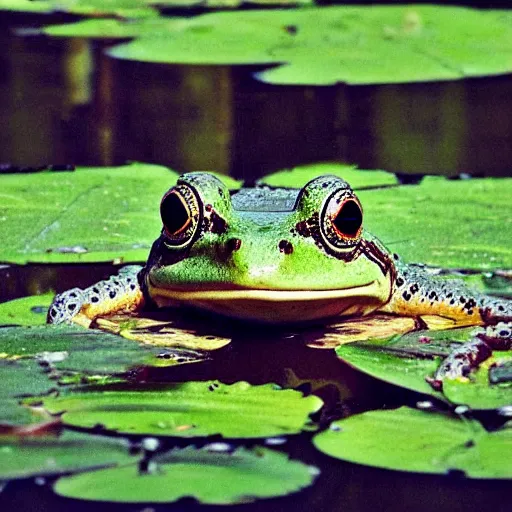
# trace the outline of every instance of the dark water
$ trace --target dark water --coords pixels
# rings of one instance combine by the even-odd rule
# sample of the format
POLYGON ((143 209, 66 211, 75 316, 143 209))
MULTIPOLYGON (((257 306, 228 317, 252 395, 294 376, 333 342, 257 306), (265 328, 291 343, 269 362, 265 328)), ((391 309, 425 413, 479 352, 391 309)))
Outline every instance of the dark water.
MULTIPOLYGON (((251 328, 249 333, 241 324, 234 329, 234 342, 212 354, 210 361, 168 368, 151 368, 144 375, 144 379, 156 382, 217 379, 227 383, 244 380, 254 384, 273 382, 283 385, 290 385, 289 373, 295 375, 302 391, 318 394, 327 405, 317 419, 324 424, 333 418, 370 409, 393 408, 404 404, 412 406, 424 396, 399 389, 358 373, 337 359, 333 351, 307 348, 292 337, 283 337, 280 332, 251 328)), ((272 448, 285 451, 293 458, 318 467, 321 473, 312 487, 290 496, 243 505, 229 506, 229 511, 273 511, 285 510, 308 511, 377 511, 382 510, 405 511, 510 511, 510 482, 469 480, 456 473, 444 477, 381 470, 344 462, 329 457, 316 450, 311 442, 312 432, 289 437, 284 445, 272 448)), ((101 510, 118 511, 167 510, 174 511, 206 509, 227 511, 228 507, 200 506, 190 499, 171 505, 119 505, 91 503, 61 498, 52 493, 50 478, 44 481, 29 479, 8 483, 0 495, 0 511, 35 511, 101 510)), ((86 286, 115 272, 114 266, 105 265, 63 266, 36 265, 19 267, 5 267, 0 269, 0 282, 4 283, 1 301, 54 289, 58 291, 75 286, 86 286)))

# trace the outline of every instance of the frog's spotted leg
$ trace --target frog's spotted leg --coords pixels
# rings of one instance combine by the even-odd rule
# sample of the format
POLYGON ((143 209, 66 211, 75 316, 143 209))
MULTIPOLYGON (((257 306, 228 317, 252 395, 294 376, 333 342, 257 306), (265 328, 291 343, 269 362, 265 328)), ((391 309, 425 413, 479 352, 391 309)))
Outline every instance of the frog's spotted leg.
POLYGON ((71 321, 74 317, 80 316, 91 321, 99 316, 119 312, 125 312, 137 310, 143 306, 144 300, 143 292, 139 283, 139 273, 143 267, 137 266, 128 266, 121 269, 118 274, 83 290, 78 288, 71 289, 56 296, 48 312, 47 319, 48 323, 58 324, 71 321))
POLYGON ((463 344, 451 353, 443 362, 430 382, 435 387, 441 387, 443 378, 452 378, 465 377, 482 362, 491 356, 493 350, 510 350, 512 346, 512 301, 486 296, 468 288, 463 282, 449 279, 434 278, 425 269, 404 265, 398 261, 396 277, 391 299, 380 311, 410 316, 431 315, 443 316, 463 325, 487 325, 486 331, 479 334, 469 342, 463 344))

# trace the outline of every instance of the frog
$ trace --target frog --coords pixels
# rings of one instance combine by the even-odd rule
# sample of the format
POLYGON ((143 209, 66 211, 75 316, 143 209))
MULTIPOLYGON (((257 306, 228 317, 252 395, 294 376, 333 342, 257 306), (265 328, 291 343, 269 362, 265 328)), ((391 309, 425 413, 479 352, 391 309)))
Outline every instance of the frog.
POLYGON ((267 324, 288 324, 323 321, 335 317, 359 317, 377 313, 416 317, 435 315, 453 320, 456 324, 481 326, 485 328, 468 343, 463 344, 444 360, 431 383, 439 386, 443 379, 464 376, 492 354, 492 350, 510 350, 512 335, 512 301, 485 295, 467 287, 463 282, 436 277, 420 266, 407 264, 364 227, 362 203, 347 181, 334 175, 317 176, 301 188, 283 188, 260 185, 231 191, 215 175, 204 172, 191 172, 182 175, 163 196, 160 203, 161 231, 151 248, 146 264, 142 266, 131 265, 121 269, 118 274, 84 289, 73 288, 56 296, 48 312, 48 322, 56 324, 84 319, 88 325, 100 316, 123 312, 137 312, 145 308, 190 306, 229 318, 267 324))

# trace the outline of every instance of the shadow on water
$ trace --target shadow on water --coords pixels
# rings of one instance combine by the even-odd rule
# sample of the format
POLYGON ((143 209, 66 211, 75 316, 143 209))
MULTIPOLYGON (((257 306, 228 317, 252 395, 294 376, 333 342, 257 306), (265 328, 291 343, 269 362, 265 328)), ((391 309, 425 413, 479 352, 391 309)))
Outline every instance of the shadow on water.
MULTIPOLYGON (((339 360, 332 349, 315 349, 307 346, 308 332, 322 327, 273 329, 234 323, 226 324, 226 320, 188 312, 183 315, 183 323, 201 323, 211 332, 227 331, 233 342, 211 353, 206 361, 163 368, 144 368, 134 374, 132 386, 143 386, 173 382, 216 379, 228 383, 244 380, 254 384, 274 383, 320 396, 326 404, 318 420, 325 426, 329 420, 364 410, 412 406, 424 396, 400 389, 361 374, 339 360)), ((313 486, 290 496, 228 507, 231 512, 251 512, 289 510, 300 511, 421 511, 481 511, 504 512, 509 509, 510 485, 507 481, 468 480, 458 473, 442 476, 415 474, 371 468, 336 460, 317 451, 311 442, 312 432, 288 437, 285 444, 273 448, 288 453, 291 457, 320 468, 320 474, 313 486)), ((226 510, 226 507, 197 505, 193 499, 185 499, 173 505, 125 505, 92 503, 58 497, 51 490, 52 479, 28 479, 9 483, 0 494, 0 510, 35 511, 88 511, 94 509, 124 512, 141 511, 226 510)), ((75 286, 85 287, 116 272, 116 267, 109 265, 32 265, 0 268, 0 279, 3 283, 1 301, 50 290, 60 291, 75 286)))

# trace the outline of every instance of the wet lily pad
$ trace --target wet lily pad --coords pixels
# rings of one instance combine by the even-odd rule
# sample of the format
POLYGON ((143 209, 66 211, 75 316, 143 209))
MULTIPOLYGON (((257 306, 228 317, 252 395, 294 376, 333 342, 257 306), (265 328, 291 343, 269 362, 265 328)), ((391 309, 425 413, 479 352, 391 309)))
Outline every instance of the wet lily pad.
POLYGON ((257 11, 207 14, 193 19, 179 31, 171 30, 167 36, 163 33, 151 34, 111 50, 109 54, 119 58, 155 62, 194 64, 281 64, 258 75, 261 80, 274 84, 328 85, 343 82, 352 84, 400 83, 416 81, 450 80, 473 76, 503 74, 511 71, 510 57, 512 34, 512 27, 494 14, 466 8, 415 5, 411 6, 379 6, 363 7, 341 6, 294 10, 257 11))
MULTIPOLYGON (((167 353, 165 349, 128 341, 118 336, 96 330, 89 330, 73 326, 62 325, 56 326, 48 326, 18 327, 7 327, 0 330, 0 353, 6 359, 33 358, 45 362, 60 372, 76 372, 80 374, 99 375, 123 374, 134 366, 144 365, 157 366, 162 366, 162 357, 167 353)), ((172 365, 172 360, 166 356, 167 365, 172 365)))
POLYGON ((321 407, 322 401, 314 396, 303 397, 299 391, 278 389, 275 385, 252 386, 244 381, 229 385, 212 381, 175 384, 158 390, 122 391, 110 391, 106 388, 100 392, 67 393, 57 397, 44 398, 44 407, 53 414, 63 413, 62 422, 81 428, 96 428, 100 426, 110 431, 131 434, 185 437, 201 437, 215 435, 236 438, 250 438, 294 434, 313 427, 309 424, 309 416, 321 407))
POLYGON ((512 193, 512 179, 478 179, 451 181, 441 177, 426 177, 419 185, 405 186, 376 190, 362 190, 357 193, 364 207, 366 229, 376 235, 391 251, 399 254, 408 263, 423 263, 438 267, 449 268, 488 270, 512 268, 512 252, 508 241, 512 236, 512 224, 510 216, 510 206, 507 199, 512 193), (468 203, 474 206, 468 209, 468 203))
POLYGON ((290 460, 286 454, 262 448, 251 450, 240 448, 232 453, 217 453, 204 449, 189 448, 174 450, 155 459, 155 466, 149 473, 141 474, 136 465, 97 471, 59 479, 54 486, 56 493, 66 497, 90 500, 129 503, 170 503, 186 497, 193 497, 202 504, 228 504, 252 502, 258 499, 282 496, 295 492, 310 485, 318 473, 317 469, 294 460, 290 460))
POLYGON ((2 461, 0 468, 0 480, 26 478, 39 475, 44 476, 49 476, 94 469, 133 462, 137 458, 129 454, 128 444, 122 440, 69 432, 65 432, 60 438, 30 438, 15 440, 0 440, 0 457, 2 461))
POLYGON ((48 308, 54 298, 54 293, 48 293, 43 295, 39 295, 21 298, 6 302, 0 304, 0 325, 42 325, 46 323, 46 316, 48 308))
POLYGON ((357 190, 365 187, 388 186, 395 185, 398 183, 395 175, 384 171, 370 171, 358 169, 354 166, 325 162, 301 166, 296 168, 279 171, 268 175, 261 178, 260 182, 274 187, 287 187, 296 188, 303 187, 308 182, 318 176, 326 174, 330 174, 340 177, 349 182, 353 189, 357 190))
POLYGON ((2 384, 0 387, 0 425, 24 425, 38 422, 42 420, 41 415, 34 411, 19 404, 24 397, 46 394, 57 387, 56 382, 50 380, 46 374, 41 369, 36 361, 14 361, 0 360, 0 381, 2 384))
POLYGON ((512 478, 512 468, 510 462, 512 455, 512 429, 503 429, 489 434, 477 421, 455 419, 449 416, 402 407, 396 410, 372 411, 334 422, 330 429, 315 436, 314 445, 325 454, 351 462, 389 469, 412 472, 447 474, 453 471, 463 472, 468 478, 512 478))
POLYGON ((382 340, 359 341, 352 344, 340 346, 335 350, 339 357, 357 369, 372 376, 393 384, 458 404, 463 404, 475 409, 492 409, 511 404, 512 383, 504 383, 490 384, 488 374, 489 366, 495 362, 509 360, 512 356, 509 352, 496 352, 492 359, 482 365, 476 372, 472 372, 469 378, 462 381, 443 380, 443 392, 434 390, 426 379, 433 376, 440 363, 458 343, 470 340, 473 334, 479 331, 478 326, 440 331, 427 331, 415 332, 382 340))

